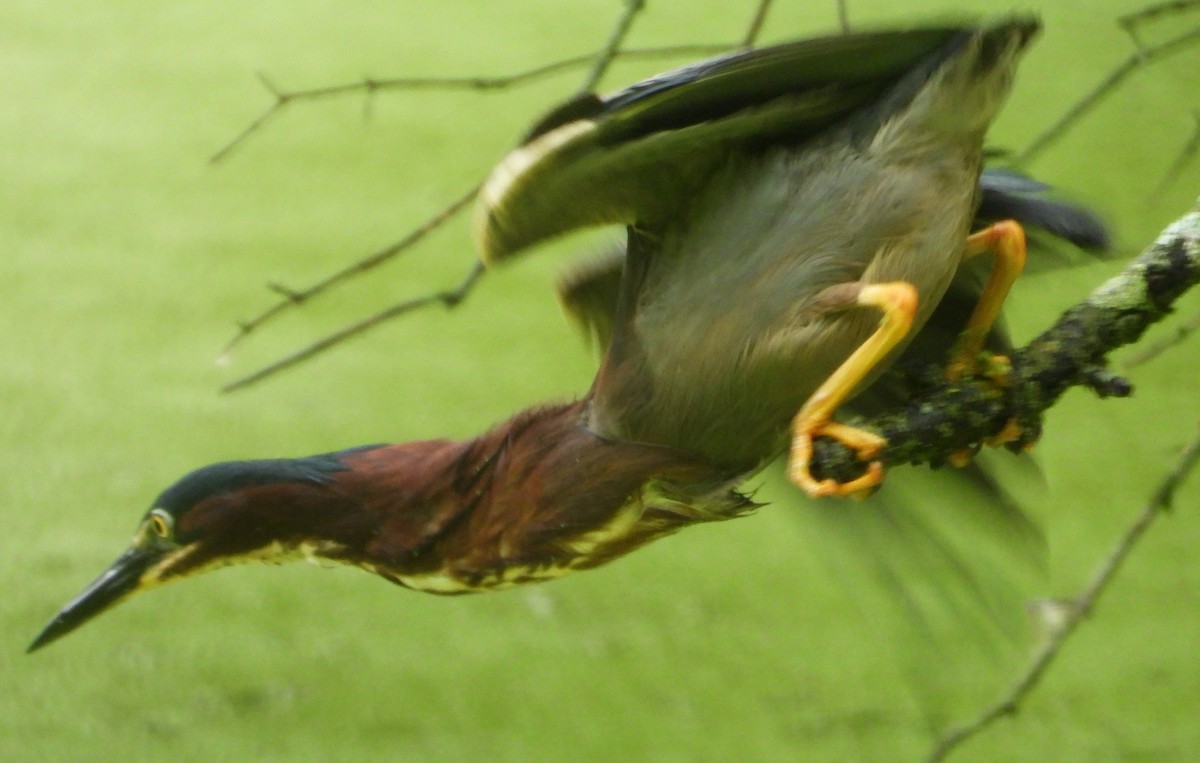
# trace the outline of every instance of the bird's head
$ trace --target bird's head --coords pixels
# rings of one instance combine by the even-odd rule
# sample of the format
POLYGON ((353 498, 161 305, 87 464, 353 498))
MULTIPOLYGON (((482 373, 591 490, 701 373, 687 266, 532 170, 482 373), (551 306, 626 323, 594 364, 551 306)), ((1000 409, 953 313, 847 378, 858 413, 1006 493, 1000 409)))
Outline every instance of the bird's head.
POLYGON ((339 488, 339 477, 351 469, 346 460, 357 450, 305 458, 217 463, 191 472, 160 494, 140 521, 128 550, 51 620, 28 648, 30 652, 58 639, 133 594, 208 569, 251 560, 277 562, 300 556, 336 558, 355 540, 355 532, 347 520, 355 514, 344 510, 354 503, 353 497, 339 488))

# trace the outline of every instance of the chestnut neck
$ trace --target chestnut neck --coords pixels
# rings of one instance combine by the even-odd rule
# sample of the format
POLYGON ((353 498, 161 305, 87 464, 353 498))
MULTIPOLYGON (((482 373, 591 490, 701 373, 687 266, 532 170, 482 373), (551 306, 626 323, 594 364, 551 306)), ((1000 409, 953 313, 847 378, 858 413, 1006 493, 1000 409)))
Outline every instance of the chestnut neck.
POLYGON ((526 410, 475 439, 463 441, 434 440, 376 447, 347 454, 343 459, 347 468, 325 487, 327 512, 319 520, 319 534, 335 544, 325 556, 366 567, 400 584, 447 593, 481 589, 555 576, 568 570, 595 566, 693 522, 731 518, 755 506, 732 488, 739 478, 686 453, 662 447, 603 439, 585 427, 588 399, 571 404, 526 410))

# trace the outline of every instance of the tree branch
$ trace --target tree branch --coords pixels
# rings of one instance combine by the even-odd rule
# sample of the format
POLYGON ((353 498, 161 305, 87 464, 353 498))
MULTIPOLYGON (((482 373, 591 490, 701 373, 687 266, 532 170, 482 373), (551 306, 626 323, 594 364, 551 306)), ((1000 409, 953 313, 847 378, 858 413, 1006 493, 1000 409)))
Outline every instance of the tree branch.
MULTIPOLYGON (((1129 383, 1106 370, 1107 357, 1113 350, 1137 340, 1150 325, 1168 315, 1175 300, 1200 279, 1200 200, 1194 209, 1165 229, 1158 239, 1116 276, 1095 290, 1086 300, 1066 311, 1052 327, 1011 356, 1012 371, 1002 384, 990 378, 976 377, 950 384, 927 370, 917 381, 923 391, 903 410, 867 421, 850 421, 851 425, 882 435, 889 443, 877 458, 886 465, 928 463, 939 465, 1001 433, 1011 423, 1016 423, 1021 431, 1005 444, 1015 451, 1032 445, 1041 430, 1041 416, 1070 386, 1088 386, 1102 397, 1130 395, 1129 383)), ((849 481, 863 472, 864 466, 852 450, 830 438, 817 438, 811 468, 815 477, 849 481)))

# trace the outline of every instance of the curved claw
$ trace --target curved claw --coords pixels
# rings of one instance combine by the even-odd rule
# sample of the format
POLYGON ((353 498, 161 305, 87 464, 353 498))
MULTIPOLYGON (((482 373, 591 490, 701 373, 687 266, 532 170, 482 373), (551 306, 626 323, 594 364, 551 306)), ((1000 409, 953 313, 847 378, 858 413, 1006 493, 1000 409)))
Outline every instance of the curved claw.
POLYGON ((876 461, 869 464, 865 474, 847 483, 840 483, 833 479, 817 480, 812 476, 809 466, 813 452, 813 439, 823 434, 838 440, 856 452, 861 460, 870 461, 887 443, 883 437, 830 420, 836 408, 889 352, 909 333, 916 312, 918 297, 915 287, 905 281, 865 284, 840 284, 825 290, 822 295, 841 308, 868 307, 879 310, 882 314, 879 327, 812 393, 793 420, 793 440, 789 466, 789 476, 793 482, 811 496, 865 496, 882 481, 884 471, 882 463, 876 461))
POLYGON ((1012 360, 1007 356, 982 350, 971 357, 964 356, 956 349, 964 344, 964 340, 961 336, 955 349, 951 351, 951 358, 944 370, 944 378, 951 383, 962 381, 966 377, 976 376, 984 378, 1001 388, 1011 387, 1013 374, 1012 360))
POLYGON ((1014 418, 1010 418, 998 432, 979 443, 959 449, 949 456, 949 463, 957 468, 964 468, 970 464, 983 445, 991 447, 998 447, 1007 446, 1014 443, 1022 443, 1019 449, 1023 452, 1031 451, 1036 444, 1036 437, 1026 444, 1021 442, 1026 434, 1025 428, 1014 418))
POLYGON ((788 471, 788 478, 811 497, 833 496, 844 497, 867 497, 883 479, 884 469, 880 461, 872 461, 868 464, 866 473, 850 482, 842 483, 832 479, 818 480, 811 475, 810 466, 813 449, 813 439, 818 436, 829 436, 841 442, 856 453, 860 459, 867 461, 879 453, 887 443, 884 438, 869 432, 832 421, 827 421, 796 433, 793 439, 788 471))
POLYGON ((1015 418, 1008 420, 1000 431, 985 440, 985 444, 991 447, 999 447, 1009 443, 1018 441, 1024 436, 1024 429, 1015 418))

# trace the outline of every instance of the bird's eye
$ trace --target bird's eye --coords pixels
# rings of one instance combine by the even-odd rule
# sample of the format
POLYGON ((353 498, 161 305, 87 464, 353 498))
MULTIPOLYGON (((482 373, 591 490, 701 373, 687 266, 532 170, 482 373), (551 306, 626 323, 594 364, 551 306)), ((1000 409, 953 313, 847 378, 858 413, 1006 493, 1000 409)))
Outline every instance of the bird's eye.
POLYGON ((166 512, 160 509, 154 509, 149 514, 148 519, 151 530, 157 537, 169 540, 173 534, 173 517, 166 512))

